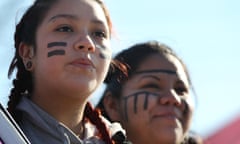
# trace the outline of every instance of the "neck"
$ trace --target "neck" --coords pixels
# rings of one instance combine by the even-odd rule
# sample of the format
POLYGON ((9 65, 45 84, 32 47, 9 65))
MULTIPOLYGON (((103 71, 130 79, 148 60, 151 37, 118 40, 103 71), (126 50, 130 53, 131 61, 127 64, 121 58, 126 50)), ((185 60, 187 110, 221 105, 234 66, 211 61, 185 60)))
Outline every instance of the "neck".
POLYGON ((44 94, 36 94, 36 93, 32 95, 31 100, 35 103, 45 111, 52 116, 58 121, 62 123, 67 127, 73 131, 76 135, 82 136, 82 132, 83 130, 82 125, 84 109, 87 101, 86 99, 70 99, 72 98, 68 95, 62 96, 64 95, 48 94, 50 93, 44 94))

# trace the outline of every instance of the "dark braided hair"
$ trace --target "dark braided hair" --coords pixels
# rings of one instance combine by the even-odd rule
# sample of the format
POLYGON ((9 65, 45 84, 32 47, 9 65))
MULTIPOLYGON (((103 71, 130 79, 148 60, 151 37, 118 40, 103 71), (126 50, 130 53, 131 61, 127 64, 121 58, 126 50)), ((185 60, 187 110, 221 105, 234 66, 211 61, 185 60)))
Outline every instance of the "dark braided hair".
POLYGON ((104 142, 105 140, 106 144, 114 144, 114 142, 112 140, 105 124, 100 117, 101 113, 100 110, 96 109, 94 109, 92 105, 88 102, 86 105, 84 113, 84 115, 89 121, 95 125, 96 125, 96 126, 99 131, 101 135, 100 136, 103 140, 104 142))
MULTIPOLYGON (((20 101, 22 96, 26 93, 30 96, 33 91, 33 87, 34 81, 32 73, 26 70, 22 59, 19 53, 19 48, 22 43, 33 47, 34 54, 36 51, 36 32, 38 27, 41 23, 47 13, 55 3, 56 3, 60 0, 36 0, 31 7, 30 6, 22 17, 20 21, 16 26, 16 30, 14 35, 15 45, 15 54, 10 65, 8 73, 8 77, 10 77, 16 68, 16 77, 13 81, 13 87, 11 90, 9 97, 8 105, 7 109, 12 115, 14 119, 18 122, 18 118, 16 112, 16 106, 20 101)), ((108 144, 113 144, 108 132, 105 124, 101 121, 99 112, 94 110, 89 103, 86 106, 85 112, 86 116, 85 117, 89 119, 92 123, 96 125, 101 134, 102 139, 108 144)), ((109 28, 112 34, 112 25, 109 13, 102 0, 96 0, 100 5, 104 11, 109 28)))
POLYGON ((17 24, 16 29, 14 36, 15 44, 15 54, 10 65, 8 73, 8 77, 10 77, 15 69, 17 70, 16 73, 16 77, 13 81, 13 87, 10 94, 9 99, 8 106, 8 110, 15 118, 15 108, 16 106, 19 102, 23 93, 27 92, 30 93, 33 91, 33 78, 31 72, 30 72, 26 70, 23 62, 19 54, 19 48, 21 43, 24 43, 30 46, 33 46, 34 52, 35 50, 36 46, 35 38, 37 29, 46 14, 51 7, 57 0, 36 0, 34 4, 29 8, 23 16, 20 22, 17 24))

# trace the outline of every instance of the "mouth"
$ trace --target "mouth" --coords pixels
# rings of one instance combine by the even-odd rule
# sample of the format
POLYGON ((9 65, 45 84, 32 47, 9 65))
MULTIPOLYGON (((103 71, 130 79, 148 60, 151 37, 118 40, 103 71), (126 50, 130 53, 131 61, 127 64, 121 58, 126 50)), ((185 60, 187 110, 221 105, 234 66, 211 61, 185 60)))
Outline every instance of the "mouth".
POLYGON ((165 113, 165 114, 154 115, 153 118, 160 118, 173 119, 178 119, 178 117, 174 114, 169 113, 165 113))
POLYGON ((151 121, 155 123, 161 124, 159 123, 166 125, 164 126, 169 126, 173 128, 180 127, 178 126, 182 124, 182 123, 180 119, 175 115, 169 114, 166 114, 162 115, 157 115, 153 116, 151 121))
POLYGON ((178 112, 174 111, 167 111, 163 112, 159 112, 152 116, 154 117, 151 118, 156 119, 160 119, 172 121, 181 121, 181 116, 178 112))
POLYGON ((71 65, 77 68, 86 69, 94 69, 95 67, 91 60, 84 58, 78 58, 80 59, 76 59, 70 63, 71 65))

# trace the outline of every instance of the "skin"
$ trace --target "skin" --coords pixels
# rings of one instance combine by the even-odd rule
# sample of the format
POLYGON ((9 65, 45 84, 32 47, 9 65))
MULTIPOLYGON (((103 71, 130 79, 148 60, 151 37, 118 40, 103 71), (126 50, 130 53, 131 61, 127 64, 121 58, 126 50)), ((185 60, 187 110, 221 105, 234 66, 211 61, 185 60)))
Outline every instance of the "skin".
POLYGON ((138 73, 134 74, 128 81, 124 83, 120 102, 117 100, 107 96, 104 102, 107 111, 110 117, 114 121, 119 121, 126 130, 128 139, 133 143, 140 144, 152 143, 171 144, 179 144, 182 140, 189 127, 191 121, 193 109, 193 103, 189 91, 189 85, 187 77, 181 64, 175 57, 171 56, 164 57, 158 54, 154 54, 145 60, 137 69, 138 73))
POLYGON ((99 4, 93 0, 60 0, 57 4, 52 7, 45 17, 43 21, 38 28, 36 34, 36 51, 34 52, 32 46, 21 44, 20 53, 24 61, 31 60, 33 64, 32 68, 29 70, 33 73, 34 81, 34 89, 31 100, 47 112, 78 134, 81 133, 76 129, 79 129, 83 114, 83 112, 87 99, 102 82, 107 72, 108 67, 110 63, 111 54, 110 45, 110 34, 105 15, 99 4), (103 54, 106 57, 102 57, 103 54))

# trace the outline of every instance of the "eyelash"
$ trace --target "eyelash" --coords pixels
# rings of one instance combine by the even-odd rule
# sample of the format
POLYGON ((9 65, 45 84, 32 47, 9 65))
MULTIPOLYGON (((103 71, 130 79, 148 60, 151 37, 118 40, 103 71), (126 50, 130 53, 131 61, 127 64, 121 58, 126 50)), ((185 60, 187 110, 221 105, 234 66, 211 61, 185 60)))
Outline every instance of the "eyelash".
POLYGON ((104 38, 108 37, 107 36, 106 33, 102 31, 96 31, 91 34, 95 37, 104 38))
MULTIPOLYGON (((107 36, 105 32, 103 31, 94 31, 96 32, 92 32, 91 35, 98 38, 106 38, 107 36)), ((73 32, 73 28, 72 28, 69 26, 62 26, 58 28, 54 31, 63 32, 73 32)))
POLYGON ((140 88, 149 88, 156 89, 160 89, 159 85, 153 83, 149 83, 149 84, 144 85, 140 88))
POLYGON ((61 32, 73 32, 73 29, 69 26, 62 26, 58 28, 57 27, 56 31, 61 32))
POLYGON ((188 90, 184 87, 178 87, 176 88, 175 89, 176 93, 180 95, 185 95, 183 94, 188 92, 188 90))

